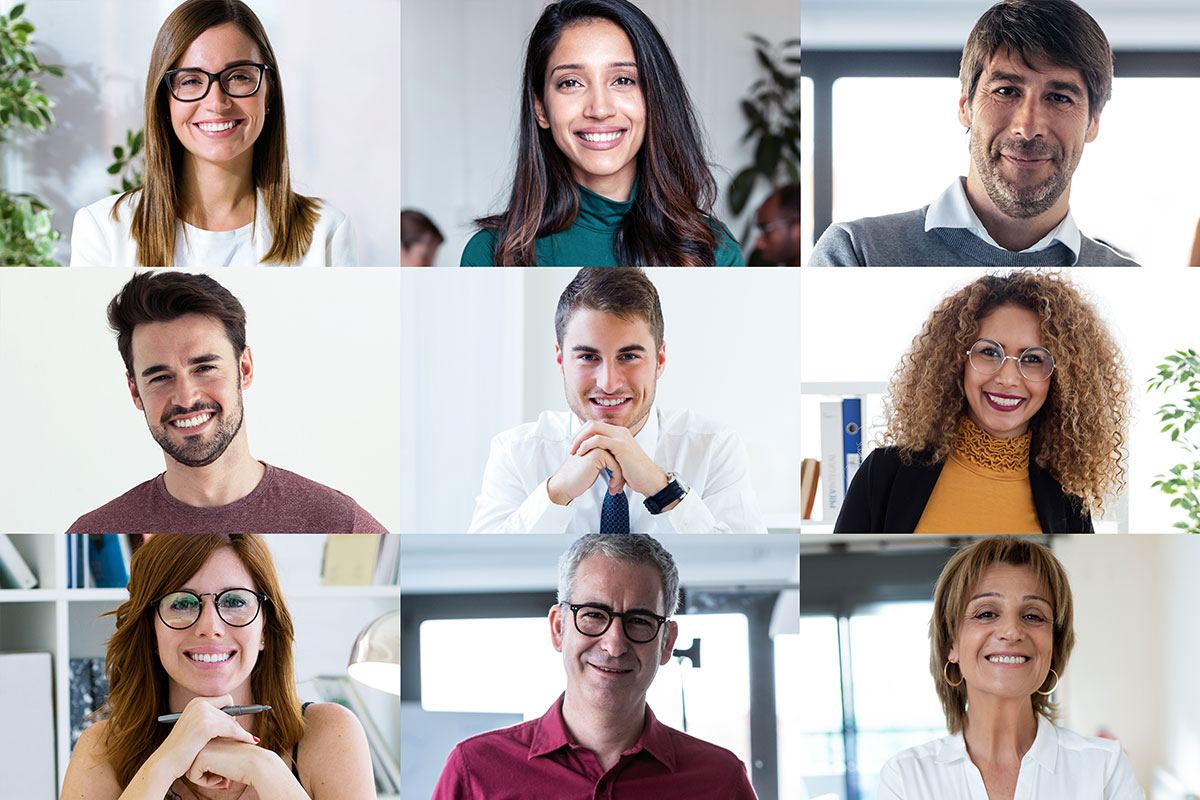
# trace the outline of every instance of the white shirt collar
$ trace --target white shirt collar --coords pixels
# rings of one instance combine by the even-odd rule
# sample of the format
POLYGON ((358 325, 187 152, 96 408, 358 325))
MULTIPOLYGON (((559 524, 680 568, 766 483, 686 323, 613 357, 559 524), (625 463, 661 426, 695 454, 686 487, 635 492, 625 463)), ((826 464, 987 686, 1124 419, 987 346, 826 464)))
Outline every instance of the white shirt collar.
MULTIPOLYGON (((1040 714, 1037 714, 1037 731, 1034 742, 1021 761, 1034 761, 1052 774, 1055 770, 1058 752, 1058 734, 1052 723, 1040 714)), ((969 758, 963 733, 961 732, 951 736, 940 739, 934 762, 940 764, 952 763, 969 758)))
MULTIPOLYGON (((936 228, 959 228, 968 230, 990 245, 1003 249, 990 235, 968 201, 965 190, 966 177, 959 177, 929 206, 925 221, 925 231, 928 232, 936 228)), ((1041 240, 1021 252, 1029 253, 1047 249, 1057 240, 1071 250, 1077 262, 1081 247, 1081 234, 1069 209, 1064 219, 1041 240)))

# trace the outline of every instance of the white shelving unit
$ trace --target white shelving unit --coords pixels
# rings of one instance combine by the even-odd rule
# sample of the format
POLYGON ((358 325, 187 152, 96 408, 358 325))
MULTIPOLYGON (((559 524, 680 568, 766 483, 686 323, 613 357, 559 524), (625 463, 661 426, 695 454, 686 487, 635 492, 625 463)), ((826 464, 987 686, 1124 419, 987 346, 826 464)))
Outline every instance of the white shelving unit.
MULTIPOLYGON (((50 652, 53 666, 56 765, 60 790, 70 754, 70 708, 69 659, 104 657, 107 639, 115 632, 115 617, 100 615, 114 610, 129 597, 125 589, 66 589, 67 537, 54 534, 8 534, 11 541, 39 578, 39 588, 28 590, 0 590, 0 652, 50 652)), ((398 610, 400 587, 393 586, 320 587, 320 554, 325 536, 279 535, 266 537, 271 546, 284 597, 297 631, 294 651, 298 689, 301 699, 317 699, 309 681, 320 675, 343 675, 356 634, 379 615, 398 610)), ((395 759, 399 763, 399 697, 363 686, 355 685, 395 759)))

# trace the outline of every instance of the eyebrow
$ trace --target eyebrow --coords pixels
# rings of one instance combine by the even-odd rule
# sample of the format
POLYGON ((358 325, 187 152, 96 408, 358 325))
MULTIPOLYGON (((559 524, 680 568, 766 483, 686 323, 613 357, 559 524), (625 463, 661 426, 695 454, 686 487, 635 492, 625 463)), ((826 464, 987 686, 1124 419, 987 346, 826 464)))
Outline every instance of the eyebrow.
MULTIPOLYGON (((223 360, 219 355, 211 353, 194 357, 187 362, 190 365, 195 365, 223 360)), ((169 371, 168 367, 160 364, 148 367, 140 373, 140 377, 144 378, 156 373, 161 372, 169 371)))
MULTIPOLYGON (((626 614, 643 614, 657 617, 658 616, 663 616, 648 608, 636 607, 638 608, 631 608, 619 613, 626 614)), ((604 609, 610 613, 614 613, 612 607, 606 603, 596 602, 587 602, 576 604, 576 605, 596 607, 604 609)))
MULTIPOLYGON (((585 66, 578 64, 562 64, 553 68, 550 73, 551 75, 558 70, 584 70, 585 66)), ((630 67, 636 69, 637 65, 636 62, 613 62, 607 65, 607 69, 620 68, 625 68, 630 67)))
MULTIPOLYGON (((994 592, 987 592, 973 596, 969 602, 973 602, 978 599, 988 597, 986 598, 994 597, 999 598, 1003 596, 998 593, 994 592)), ((1025 595, 1023 600, 1037 600, 1043 602, 1052 607, 1050 601, 1038 595, 1025 595)))
MULTIPOLYGON (((1029 81, 1023 75, 1002 71, 990 73, 986 84, 1001 83, 1010 83, 1023 86, 1028 85, 1029 81)), ((1084 90, 1076 83, 1072 81, 1051 80, 1046 87, 1055 92, 1072 94, 1080 98, 1084 97, 1084 90)))
MULTIPOLYGON (((600 355, 600 350, 591 346, 583 345, 576 345, 571 348, 572 352, 582 352, 600 355)), ((618 354, 629 352, 646 352, 646 348, 642 345, 638 344, 631 344, 623 347, 618 350, 618 354)))
MULTIPOLYGON (((243 59, 227 62, 225 65, 219 72, 235 66, 246 65, 256 65, 262 62, 250 59, 243 59)), ((191 66, 187 67, 179 67, 176 69, 206 71, 203 67, 195 66, 191 66)))

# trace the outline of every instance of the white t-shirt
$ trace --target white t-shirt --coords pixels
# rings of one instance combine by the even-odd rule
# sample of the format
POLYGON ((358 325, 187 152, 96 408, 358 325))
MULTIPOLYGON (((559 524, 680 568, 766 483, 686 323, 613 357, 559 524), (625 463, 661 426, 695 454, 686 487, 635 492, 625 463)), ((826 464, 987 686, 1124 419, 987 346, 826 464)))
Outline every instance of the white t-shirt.
MULTIPOLYGON (((207 231, 179 221, 177 231, 174 264, 162 266, 205 268, 259 265, 273 242, 269 218, 259 193, 254 223, 232 231, 207 231)), ((136 194, 120 206, 117 221, 112 220, 111 212, 120 195, 112 195, 79 210, 75 215, 71 238, 71 266, 139 266, 136 245, 130 234, 133 211, 140 195, 136 194)), ((314 228, 311 246, 295 266, 357 266, 358 262, 355 234, 350 218, 330 204, 319 203, 320 216, 314 228)))
MULTIPOLYGON (((644 497, 626 485, 631 533, 766 533, 766 529, 750 482, 746 449, 735 433, 688 410, 665 411, 653 406, 634 442, 664 471, 674 472, 689 491, 675 508, 654 516, 644 506, 644 497)), ((583 423, 572 412, 543 411, 536 422, 518 426, 494 437, 469 533, 596 533, 608 485, 602 478, 564 507, 549 499, 546 483, 567 458, 569 444, 583 423)))
MULTIPOLYGON (((1117 741, 1082 736, 1065 729, 1058 729, 1040 714, 1034 744, 1022 759, 1013 800, 1145 800, 1145 793, 1137 783, 1131 766, 1117 741)), ((960 732, 904 751, 884 763, 876 800, 989 800, 981 773, 969 757, 963 736, 960 732)))

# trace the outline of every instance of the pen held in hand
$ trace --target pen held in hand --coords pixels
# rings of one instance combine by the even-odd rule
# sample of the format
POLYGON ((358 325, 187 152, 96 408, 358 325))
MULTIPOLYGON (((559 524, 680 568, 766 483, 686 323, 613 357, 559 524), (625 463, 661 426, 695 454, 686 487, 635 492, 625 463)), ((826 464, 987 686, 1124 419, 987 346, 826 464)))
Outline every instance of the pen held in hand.
MULTIPOLYGON (((219 709, 232 716, 237 716, 261 713, 264 711, 271 710, 271 706, 267 705, 250 705, 246 706, 229 706, 219 709)), ((173 713, 157 717, 157 721, 161 723, 172 723, 178 720, 182 715, 181 713, 173 713)))

